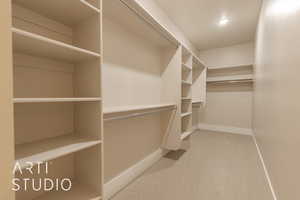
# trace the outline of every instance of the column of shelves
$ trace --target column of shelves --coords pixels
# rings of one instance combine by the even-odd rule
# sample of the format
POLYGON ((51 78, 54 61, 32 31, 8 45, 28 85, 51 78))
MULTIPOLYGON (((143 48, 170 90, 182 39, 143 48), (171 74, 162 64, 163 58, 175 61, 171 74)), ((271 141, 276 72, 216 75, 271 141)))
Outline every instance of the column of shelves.
POLYGON ((192 127, 191 129, 192 121, 192 96, 193 66, 193 57, 191 53, 183 47, 182 52, 182 84, 181 88, 182 88, 181 94, 182 92, 181 113, 181 140, 183 140, 189 137, 192 132, 192 127))
POLYGON ((14 98, 15 150, 15 160, 23 171, 30 167, 33 173, 24 173, 16 172, 15 177, 21 180, 28 179, 36 181, 46 178, 61 180, 67 178, 72 180, 72 187, 68 192, 53 187, 49 192, 42 189, 36 191, 29 186, 26 190, 23 186, 16 193, 16 200, 22 199, 31 200, 69 199, 80 200, 94 199, 101 200, 103 195, 103 155, 102 107, 101 86, 101 60, 102 52, 101 17, 101 0, 54 0, 50 1, 20 0, 13 0, 12 9, 13 63, 14 98), (38 165, 49 161, 49 168, 47 172, 38 173, 38 165))

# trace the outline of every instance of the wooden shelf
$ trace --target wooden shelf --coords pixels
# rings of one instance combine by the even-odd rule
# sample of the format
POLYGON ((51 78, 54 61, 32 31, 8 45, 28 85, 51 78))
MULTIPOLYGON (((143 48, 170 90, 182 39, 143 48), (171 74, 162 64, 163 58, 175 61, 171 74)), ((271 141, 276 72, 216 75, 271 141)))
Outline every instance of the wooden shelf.
POLYGON ((186 70, 191 71, 192 69, 193 68, 184 63, 182 63, 183 69, 186 70))
POLYGON ((13 36, 13 51, 25 53, 31 55, 35 55, 54 59, 63 60, 70 62, 76 62, 100 58, 100 54, 87 50, 80 48, 58 41, 54 40, 32 33, 15 28, 12 28, 13 36))
POLYGON ((194 131, 188 131, 181 134, 181 140, 183 140, 190 136, 193 132, 194 131))
POLYGON ((197 100, 196 102, 196 100, 194 101, 193 99, 192 104, 200 104, 204 102, 202 101, 198 100, 200 101, 197 100))
POLYGON ((187 97, 182 97, 182 101, 191 101, 192 99, 193 98, 187 97))
POLYGON ((84 20, 96 14, 100 14, 100 9, 96 7, 89 3, 85 0, 53 0, 49 1, 23 0, 14 0, 14 2, 23 6, 27 8, 35 11, 42 15, 46 16, 52 19, 60 22, 66 25, 67 25, 71 26, 84 20))
POLYGON ((31 165, 26 162, 38 163, 36 162, 43 162, 55 159, 75 152, 92 147, 101 143, 101 140, 93 140, 84 138, 80 138, 73 135, 68 135, 52 138, 47 139, 40 141, 35 142, 16 145, 16 160, 20 165, 22 169, 31 165))
POLYGON ((235 65, 221 66, 209 66, 208 69, 209 71, 218 70, 234 69, 239 68, 249 67, 253 67, 253 64, 243 64, 239 65, 235 65))
POLYGON ((191 86, 193 84, 190 82, 182 80, 182 84, 187 86, 191 86))
POLYGON ((101 98, 14 98, 14 103, 42 103, 59 102, 90 102, 101 101, 101 98))
POLYGON ((35 200, 79 200, 101 200, 101 198, 97 193, 96 191, 85 185, 80 184, 75 182, 73 183, 72 181, 72 189, 69 191, 68 192, 64 191, 56 191, 48 192, 37 198, 35 200))
POLYGON ((186 113, 182 113, 181 116, 182 118, 188 116, 192 115, 192 112, 188 112, 186 113))
POLYGON ((207 79, 207 83, 219 82, 230 81, 236 81, 249 80, 253 80, 253 75, 236 75, 232 76, 226 76, 212 77, 208 77, 207 79))
POLYGON ((148 105, 130 106, 114 107, 108 108, 104 108, 104 114, 112 114, 126 112, 137 111, 141 110, 158 109, 171 107, 175 107, 177 105, 175 104, 158 104, 154 105, 148 105))

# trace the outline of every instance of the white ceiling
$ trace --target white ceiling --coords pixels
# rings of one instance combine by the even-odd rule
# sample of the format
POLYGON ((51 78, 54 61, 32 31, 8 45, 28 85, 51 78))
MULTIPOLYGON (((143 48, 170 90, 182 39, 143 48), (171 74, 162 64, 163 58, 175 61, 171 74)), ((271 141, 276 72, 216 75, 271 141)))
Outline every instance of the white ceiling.
POLYGON ((261 0, 155 0, 174 22, 196 46, 199 50, 222 47, 254 40, 258 18, 261 2, 261 0), (219 22, 223 15, 230 19, 227 25, 220 27, 219 22))

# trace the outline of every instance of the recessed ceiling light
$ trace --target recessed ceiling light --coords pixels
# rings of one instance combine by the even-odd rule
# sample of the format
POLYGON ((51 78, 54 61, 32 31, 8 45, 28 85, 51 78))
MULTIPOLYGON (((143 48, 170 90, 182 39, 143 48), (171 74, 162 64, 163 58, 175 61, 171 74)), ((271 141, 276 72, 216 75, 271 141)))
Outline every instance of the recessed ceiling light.
POLYGON ((229 23, 229 19, 226 17, 222 17, 219 22, 219 26, 224 26, 228 24, 229 23))
POLYGON ((268 13, 268 14, 275 15, 292 14, 300 9, 300 1, 298 0, 275 0, 271 7, 269 8, 268 13))

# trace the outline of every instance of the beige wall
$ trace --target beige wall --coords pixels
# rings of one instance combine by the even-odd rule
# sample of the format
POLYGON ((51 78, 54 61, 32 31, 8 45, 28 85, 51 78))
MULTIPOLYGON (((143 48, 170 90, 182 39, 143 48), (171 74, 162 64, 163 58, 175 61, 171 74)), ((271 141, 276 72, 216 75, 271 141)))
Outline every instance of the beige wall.
MULTIPOLYGON (((207 86, 206 108, 200 110, 199 122, 210 125, 252 129, 252 94, 253 94, 251 85, 247 84, 239 84, 241 85, 213 86, 207 86)), ((254 47, 253 43, 247 43, 243 44, 237 45, 227 47, 201 51, 199 57, 210 67, 223 67, 235 65, 249 64, 254 62, 254 47)))
POLYGON ((11 35, 10 28, 11 24, 10 7, 10 0, 5 0, 0 2, 0 28, 1 32, 0 41, 0 82, 0 117, 1 137, 0 144, 1 148, 0 155, 0 199, 10 200, 14 200, 14 194, 11 189, 12 171, 14 157, 13 152, 14 147, 13 140, 13 123, 12 90, 12 64, 11 41, 11 35))
POLYGON ((254 129, 273 184, 279 200, 285 200, 298 199, 300 194, 299 187, 300 171, 300 161, 299 157, 300 147, 300 137, 299 133, 300 127, 299 119, 300 113, 300 108, 299 104, 300 100, 300 80, 299 76, 300 72, 300 58, 299 54, 300 44, 300 28, 299 24, 300 20, 300 6, 298 1, 274 0, 265 0, 263 6, 258 29, 256 48, 256 63, 255 70, 256 80, 254 96, 254 129))
POLYGON ((210 49, 209 50, 201 51, 199 55, 201 59, 205 62, 208 67, 220 67, 224 66, 237 65, 253 63, 254 61, 254 43, 252 42, 248 42, 250 43, 246 43, 222 48, 210 49))

